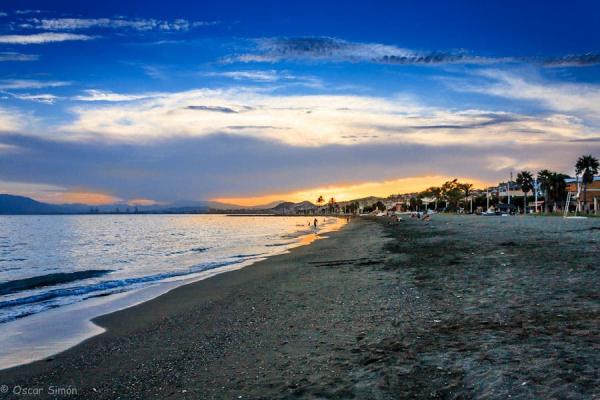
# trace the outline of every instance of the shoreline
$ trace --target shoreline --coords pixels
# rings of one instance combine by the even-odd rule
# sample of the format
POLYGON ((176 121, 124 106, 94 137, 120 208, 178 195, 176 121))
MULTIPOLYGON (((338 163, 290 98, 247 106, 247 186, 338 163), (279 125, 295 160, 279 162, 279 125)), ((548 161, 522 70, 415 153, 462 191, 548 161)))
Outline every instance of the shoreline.
POLYGON ((299 247, 309 245, 344 227, 346 223, 342 218, 337 218, 338 222, 327 224, 319 230, 292 236, 297 240, 279 252, 254 259, 192 274, 181 279, 161 281, 146 287, 85 300, 4 323, 0 327, 3 333, 0 343, 0 372, 19 367, 50 358, 69 350, 94 337, 104 333, 108 330, 95 322, 106 315, 122 311, 156 299, 178 288, 230 272, 245 268, 269 258, 289 252, 299 247))
POLYGON ((594 365, 600 365, 600 305, 597 290, 600 221, 526 218, 492 218, 435 215, 429 222, 409 219, 396 223, 384 218, 359 218, 324 239, 244 268, 178 288, 149 302, 94 320, 109 330, 53 358, 0 372, 0 382, 11 387, 18 385, 44 388, 50 385, 69 385, 86 398, 180 398, 199 399, 241 398, 509 398, 595 398, 600 382, 594 365))
MULTIPOLYGON (((5 369, 0 370, 0 382, 10 385, 47 387, 52 382, 65 386, 77 387, 77 394, 86 393, 93 397, 98 397, 92 386, 100 386, 94 383, 85 382, 90 373, 81 371, 82 366, 78 364, 74 377, 74 363, 83 362, 89 369, 95 362, 96 358, 106 356, 107 347, 116 346, 122 350, 121 344, 133 335, 145 336, 147 331, 153 331, 153 326, 164 323, 174 316, 178 316, 198 307, 202 309, 210 308, 222 301, 238 303, 232 296, 259 282, 268 283, 268 278, 279 277, 286 274, 289 269, 297 269, 298 265, 280 267, 288 260, 300 257, 315 258, 314 247, 327 247, 326 243, 335 242, 341 235, 345 235, 350 227, 356 229, 352 221, 338 230, 329 232, 321 240, 317 240, 308 245, 299 245, 282 254, 274 255, 240 269, 221 273, 210 278, 179 286, 151 300, 117 311, 94 318, 92 322, 105 331, 100 334, 89 338, 64 351, 45 359, 5 369), (89 356, 89 362, 83 361, 89 356)), ((207 323, 210 318, 202 317, 207 323)), ((107 391, 104 396, 112 397, 107 391)), ((248 308, 253 309, 252 304, 248 304, 248 308)), ((113 360, 107 360, 113 366, 113 360)))

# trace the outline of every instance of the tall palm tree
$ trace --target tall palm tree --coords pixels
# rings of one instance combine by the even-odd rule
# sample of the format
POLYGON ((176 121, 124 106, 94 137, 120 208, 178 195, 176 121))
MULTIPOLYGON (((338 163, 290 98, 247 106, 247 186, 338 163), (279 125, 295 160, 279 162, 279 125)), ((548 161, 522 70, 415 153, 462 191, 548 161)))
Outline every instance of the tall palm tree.
POLYGON ((445 202, 445 207, 448 208, 448 204, 453 205, 454 201, 458 202, 458 200, 460 197, 460 190, 458 187, 458 181, 459 180, 455 179, 451 181, 447 181, 442 185, 440 189, 441 195, 445 202))
POLYGON ((336 201, 333 197, 329 200, 328 204, 329 212, 332 213, 333 213, 334 209, 335 209, 337 204, 336 205, 336 201))
POLYGON ((537 175, 539 184, 541 188, 544 192, 544 212, 547 213, 548 211, 549 196, 552 184, 552 172, 547 169, 544 169, 539 171, 537 175))
MULTIPOLYGON (((471 193, 471 190, 473 186, 473 184, 469 183, 461 183, 459 184, 458 185, 459 189, 463 191, 465 196, 465 208, 468 201, 469 194, 471 193)), ((472 213, 472 208, 471 211, 472 213)))
POLYGON ((321 208, 325 202, 324 196, 320 195, 317 200, 316 202, 318 207, 318 212, 320 212, 322 211, 321 208))
POLYGON ((594 179, 594 175, 598 175, 598 169, 600 168, 600 164, 598 160, 591 155, 584 156, 578 157, 575 167, 577 176, 581 174, 584 194, 584 207, 588 212, 589 206, 587 196, 587 188, 588 184, 592 183, 594 179))
POLYGON ((530 171, 523 171, 518 174, 516 180, 517 183, 521 188, 524 194, 524 211, 527 215, 527 193, 533 190, 533 177, 530 171))
POLYGON ((552 194, 551 196, 553 199, 555 205, 559 199, 565 199, 567 192, 567 185, 564 179, 570 178, 569 176, 558 172, 553 172, 551 175, 551 182, 552 194))

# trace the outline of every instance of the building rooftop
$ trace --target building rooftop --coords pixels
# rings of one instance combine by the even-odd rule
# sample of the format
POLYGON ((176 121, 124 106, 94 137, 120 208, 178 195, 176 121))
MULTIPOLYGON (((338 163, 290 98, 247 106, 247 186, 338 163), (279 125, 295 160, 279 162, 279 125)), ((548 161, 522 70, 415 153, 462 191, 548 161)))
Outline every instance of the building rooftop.
MULTIPOLYGON (((573 183, 577 182, 577 178, 565 178, 565 182, 568 183, 573 183)), ((594 177, 593 181, 595 182, 600 181, 600 176, 594 176, 594 177)))

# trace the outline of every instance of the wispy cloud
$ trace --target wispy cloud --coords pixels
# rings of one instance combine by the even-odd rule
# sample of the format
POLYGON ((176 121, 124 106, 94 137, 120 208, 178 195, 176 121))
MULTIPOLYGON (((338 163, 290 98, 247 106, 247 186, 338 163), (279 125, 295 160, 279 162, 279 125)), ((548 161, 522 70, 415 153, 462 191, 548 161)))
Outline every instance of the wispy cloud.
POLYGON ((255 47, 254 52, 230 57, 224 61, 255 62, 276 62, 286 60, 295 60, 365 62, 393 64, 430 64, 467 63, 482 64, 500 61, 500 59, 492 59, 464 54, 424 52, 419 52, 395 46, 376 43, 370 43, 352 42, 330 37, 305 37, 303 38, 261 38, 253 41, 255 47))
POLYGON ((23 131, 30 127, 34 125, 38 121, 32 115, 24 113, 19 110, 14 108, 10 108, 0 107, 0 133, 5 132, 11 133, 23 131))
POLYGON ((37 9, 24 9, 20 10, 15 10, 15 14, 19 15, 36 14, 40 14, 44 11, 37 9))
POLYGON ((46 33, 32 34, 28 34, 0 35, 0 43, 5 44, 25 45, 34 44, 41 44, 54 42, 77 41, 85 41, 94 39, 94 37, 88 35, 67 33, 45 32, 46 33))
POLYGON ((154 19, 129 19, 122 17, 116 18, 92 18, 88 19, 82 18, 56 18, 48 19, 44 18, 38 19, 32 19, 26 23, 19 25, 23 28, 31 28, 54 31, 68 31, 83 30, 95 28, 102 29, 114 29, 144 31, 187 31, 194 28, 216 25, 218 21, 189 21, 185 19, 164 20, 154 19))
POLYGON ((13 97, 20 100, 26 101, 30 101, 47 104, 54 104, 58 98, 58 97, 52 94, 28 94, 8 93, 13 97))
POLYGON ((138 100, 142 99, 146 99, 162 95, 159 93, 125 94, 117 93, 111 91, 107 91, 94 89, 86 90, 85 89, 84 94, 73 97, 72 100, 88 102, 122 102, 138 100))
POLYGON ((483 82, 475 79, 462 79, 446 81, 448 85, 455 90, 478 93, 510 99, 525 100, 536 102, 541 106, 555 112, 569 113, 575 116, 600 123, 600 85, 579 83, 559 83, 546 81, 538 77, 531 77, 527 78, 510 72, 494 69, 486 69, 477 72, 475 77, 483 78, 483 82))
POLYGON ((14 52, 0 52, 0 62, 17 61, 35 61, 39 59, 39 56, 34 54, 25 54, 14 52))
POLYGON ((62 81, 46 81, 23 79, 11 79, 9 80, 0 80, 0 90, 10 90, 33 89, 40 89, 45 88, 60 87, 70 85, 70 82, 62 81))
POLYGON ((300 75, 296 75, 286 71, 272 70, 250 70, 234 71, 214 72, 204 73, 205 76, 221 77, 241 81, 247 80, 262 83, 287 82, 300 84, 304 86, 319 88, 323 86, 322 82, 319 78, 312 76, 300 75))
POLYGON ((248 70, 246 71, 238 71, 216 72, 211 72, 204 74, 207 76, 219 77, 223 77, 230 78, 236 80, 248 80, 260 82, 275 82, 281 79, 281 75, 277 71, 273 70, 248 70))
POLYGON ((547 67, 582 67, 596 65, 600 64, 600 54, 596 53, 585 53, 587 54, 575 55, 568 55, 560 57, 546 58, 542 60, 542 64, 547 67))
POLYGON ((483 56, 471 54, 467 52, 452 52, 418 51, 386 44, 374 43, 353 42, 331 37, 302 37, 298 38, 263 38, 251 40, 252 48, 249 52, 226 57, 224 62, 242 62, 246 63, 255 62, 272 63, 284 61, 345 62, 363 62, 385 64, 408 65, 426 65, 467 64, 484 65, 510 63, 527 63, 540 65, 546 67, 580 67, 600 64, 600 53, 590 53, 547 57, 531 56, 483 56))
POLYGON ((169 75, 165 67, 158 66, 152 65, 144 65, 143 64, 142 69, 146 75, 154 79, 161 80, 167 79, 169 75))
POLYGON ((185 107, 187 110, 202 111, 216 112, 229 114, 232 113, 236 113, 240 112, 230 107, 218 106, 194 105, 190 105, 185 107))

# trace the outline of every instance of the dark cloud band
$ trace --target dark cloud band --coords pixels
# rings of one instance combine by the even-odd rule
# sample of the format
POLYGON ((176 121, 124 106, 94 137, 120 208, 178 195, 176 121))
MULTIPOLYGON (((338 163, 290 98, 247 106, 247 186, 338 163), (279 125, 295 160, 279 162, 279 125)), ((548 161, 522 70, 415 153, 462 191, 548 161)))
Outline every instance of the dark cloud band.
POLYGON ((590 53, 552 57, 490 57, 474 55, 467 53, 437 52, 419 52, 390 45, 371 43, 352 42, 330 37, 301 37, 299 38, 261 38, 253 41, 254 47, 252 51, 248 53, 228 58, 227 61, 256 62, 276 62, 290 60, 298 60, 328 62, 362 62, 386 64, 407 65, 471 64, 484 65, 504 63, 528 63, 539 64, 546 67, 564 67, 591 66, 600 64, 600 53, 590 53))

